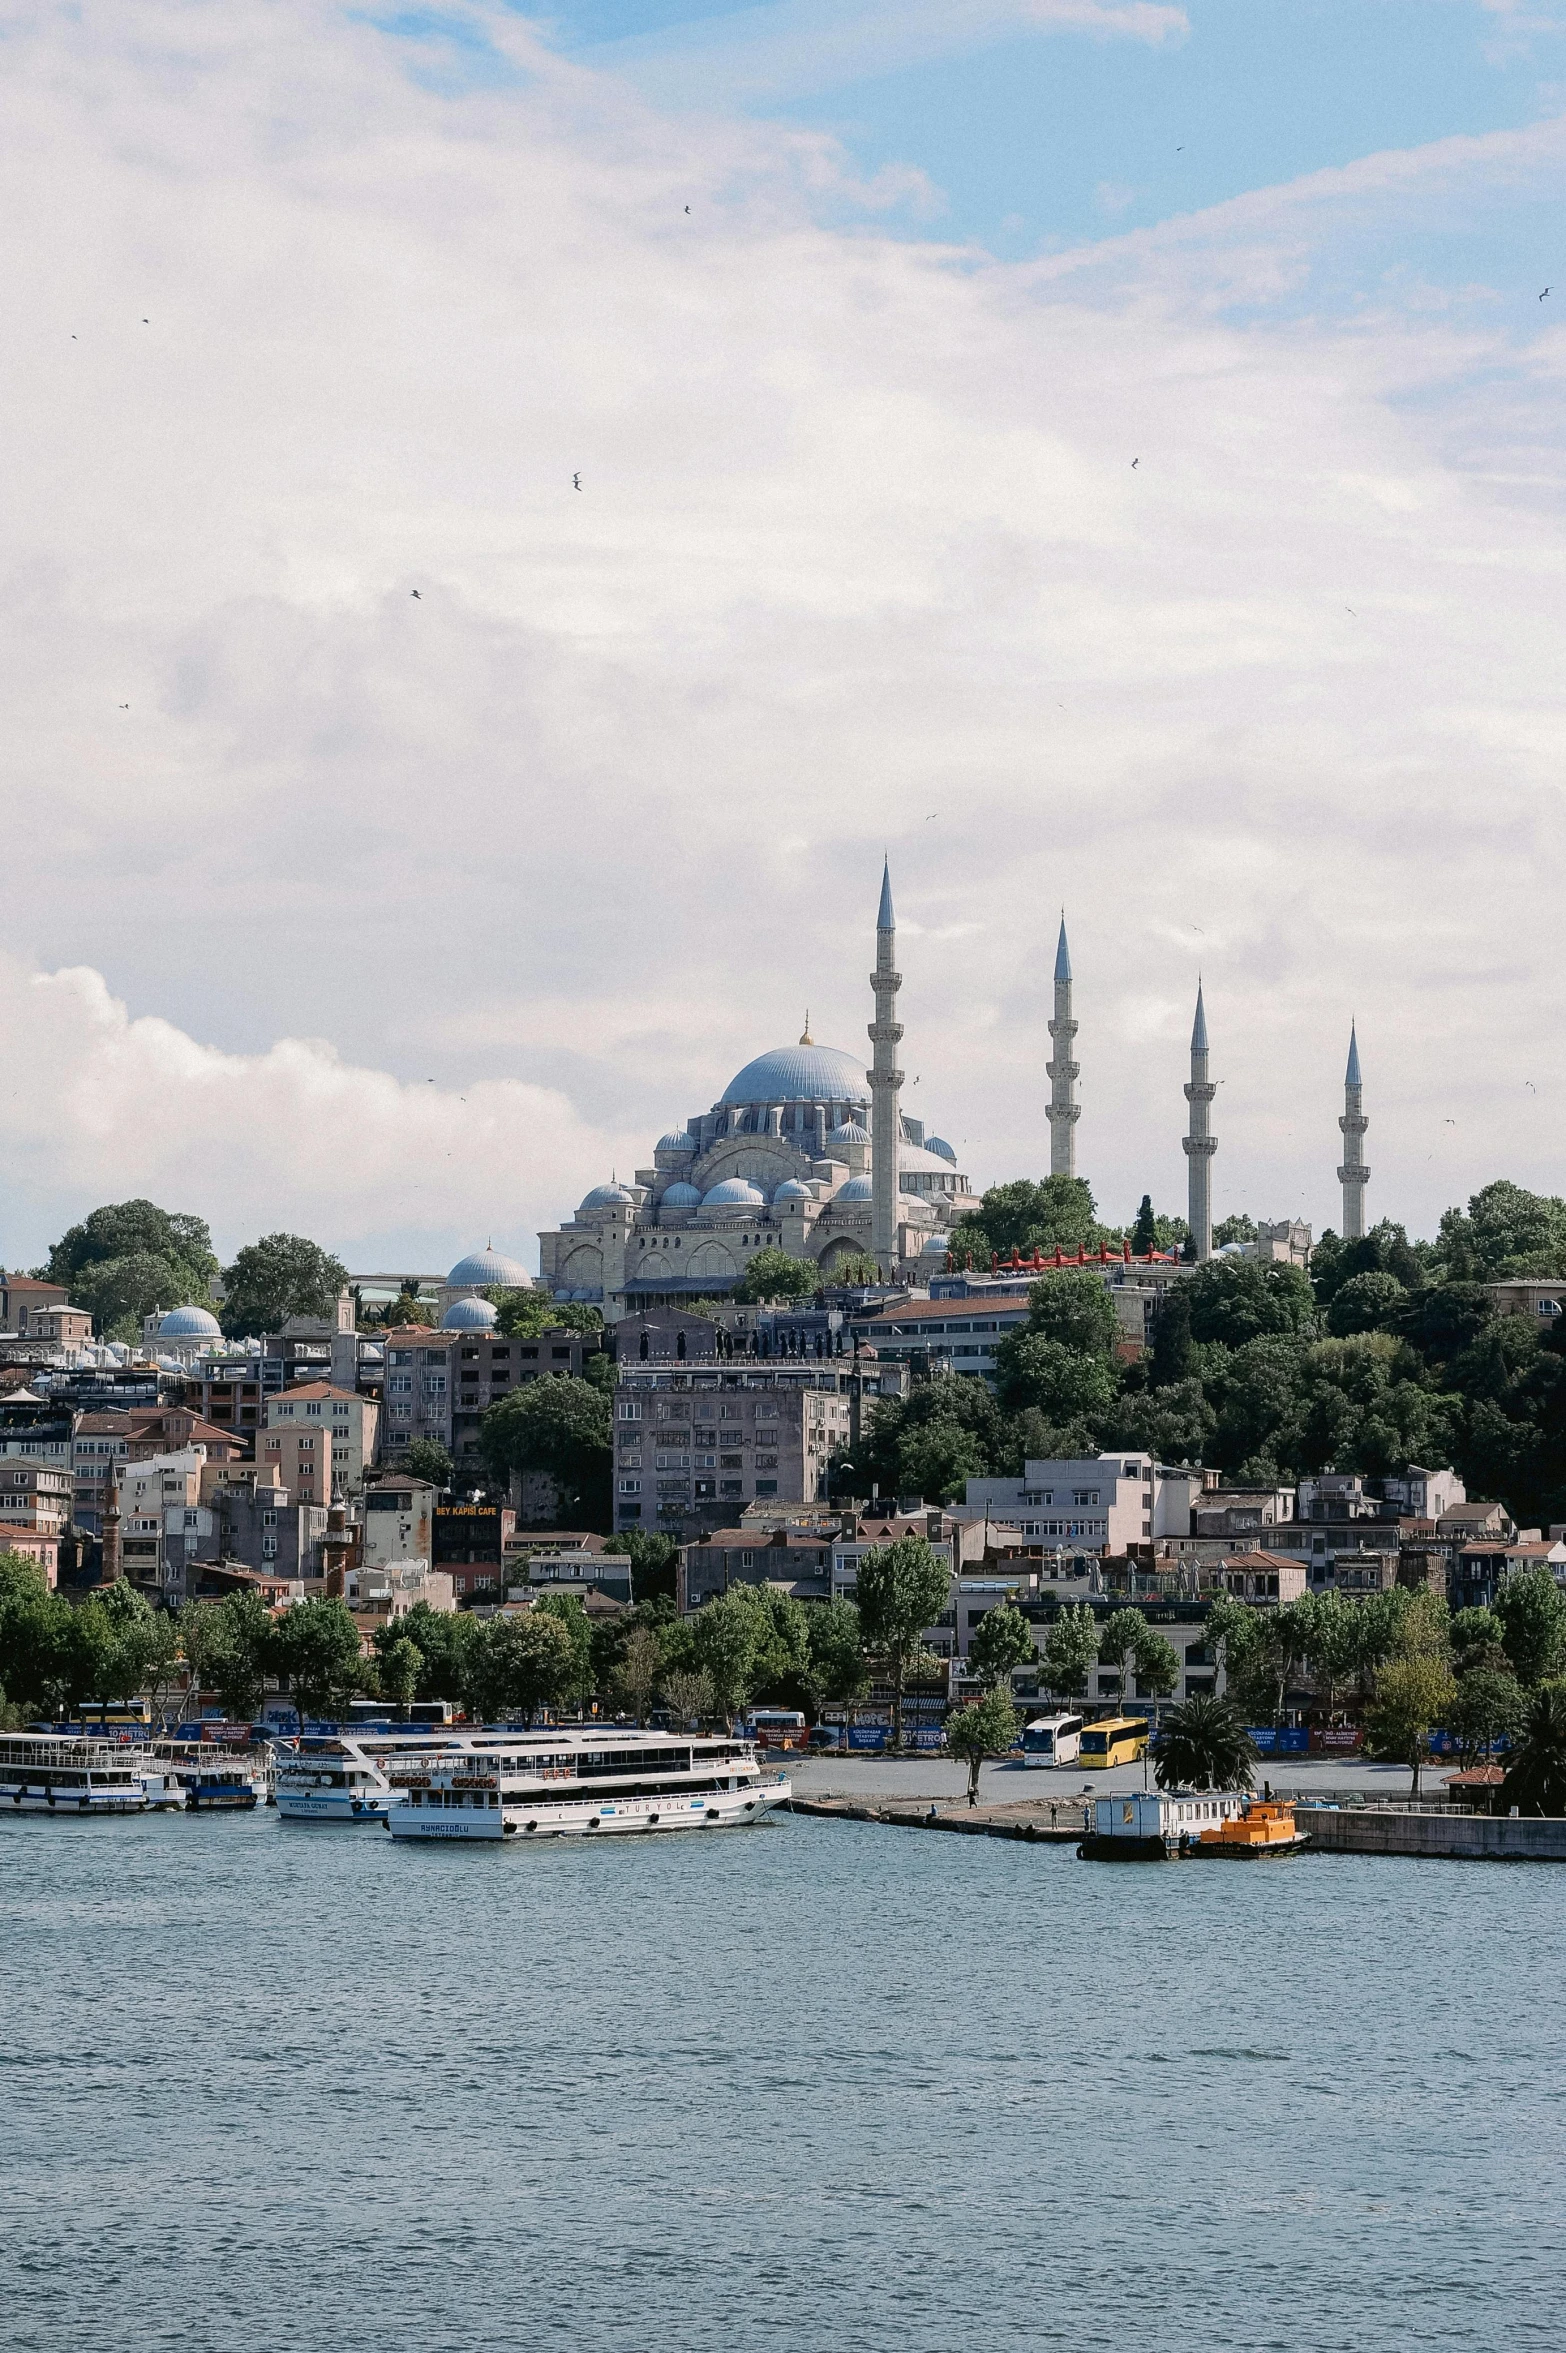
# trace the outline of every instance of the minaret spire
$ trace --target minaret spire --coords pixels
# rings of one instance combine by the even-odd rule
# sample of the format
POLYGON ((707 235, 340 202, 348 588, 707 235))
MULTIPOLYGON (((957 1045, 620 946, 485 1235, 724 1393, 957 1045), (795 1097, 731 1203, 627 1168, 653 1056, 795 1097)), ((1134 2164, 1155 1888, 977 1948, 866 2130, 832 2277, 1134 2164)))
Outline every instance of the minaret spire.
POLYGON ((1337 1172, 1342 1192, 1342 1239, 1357 1240, 1365 1235, 1364 1191, 1370 1172, 1363 1160, 1363 1138, 1369 1123, 1363 1112, 1363 1092, 1357 1044, 1357 1025, 1351 1021, 1351 1038, 1345 1078, 1345 1110, 1338 1123, 1344 1138, 1344 1159, 1337 1172))
POLYGON ((1208 1076, 1209 1052, 1203 992, 1200 980, 1190 1049, 1191 1079, 1184 1091, 1190 1107, 1189 1131, 1182 1145, 1188 1159, 1188 1219, 1195 1258, 1200 1262, 1212 1256, 1211 1159, 1218 1146, 1209 1131, 1209 1109, 1217 1089, 1208 1076))
POLYGON ((1072 974, 1064 914, 1062 910, 1054 973, 1054 1017, 1047 1025, 1058 1058, 1045 1065, 1052 1084, 1051 1100, 1046 1112, 1051 1134, 1050 1175, 1069 1177, 1075 1176, 1075 1125, 1081 1113, 1073 1095, 1080 1064, 1071 1058, 1078 1029, 1072 1006, 1072 974))
POLYGON ((898 1097, 905 1075, 895 1064, 895 1049, 904 1032, 894 1015, 902 976, 895 970, 895 918, 890 887, 889 860, 885 863, 877 922, 875 969, 871 977, 877 1015, 867 1031, 873 1047, 873 1065, 867 1073, 872 1098, 872 1248, 885 1278, 892 1279, 896 1270, 899 1197, 901 1122, 898 1097))

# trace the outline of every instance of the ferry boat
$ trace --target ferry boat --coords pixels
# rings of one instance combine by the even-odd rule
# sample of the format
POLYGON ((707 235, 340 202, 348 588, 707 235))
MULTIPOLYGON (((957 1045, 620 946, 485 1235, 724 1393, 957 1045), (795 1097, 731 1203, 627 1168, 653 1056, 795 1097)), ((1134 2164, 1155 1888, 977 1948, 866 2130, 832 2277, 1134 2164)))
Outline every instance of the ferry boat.
POLYGON ((1092 1826, 1076 1850, 1079 1859, 1097 1861, 1153 1861, 1183 1859, 1192 1852, 1207 1831, 1224 1828, 1244 1811, 1249 1801, 1245 1794, 1177 1790, 1170 1792, 1131 1793, 1094 1799, 1092 1826))
POLYGON ((754 1824, 791 1799, 791 1784, 782 1773, 765 1778, 752 1741, 627 1730, 579 1731, 555 1728, 520 1734, 483 1734, 419 1767, 403 1765, 391 1775, 399 1787, 386 1819, 394 1838, 487 1840, 663 1832, 754 1824))
POLYGON ((279 1751, 272 1782, 279 1819, 345 1825, 383 1823, 393 1796, 388 1770, 390 1760, 399 1754, 419 1762, 436 1746, 426 1737, 403 1743, 387 1737, 369 1738, 348 1734, 302 1738, 279 1751))
POLYGON ((111 1741, 77 1735, 51 1734, 0 1734, 0 1812, 47 1812, 78 1816, 137 1813, 147 1810, 148 1798, 135 1755, 111 1741))
POLYGON ((151 1807, 188 1811, 251 1810, 269 1798, 270 1774, 266 1759, 256 1751, 225 1750, 208 1742, 155 1742, 150 1755, 138 1759, 151 1807))

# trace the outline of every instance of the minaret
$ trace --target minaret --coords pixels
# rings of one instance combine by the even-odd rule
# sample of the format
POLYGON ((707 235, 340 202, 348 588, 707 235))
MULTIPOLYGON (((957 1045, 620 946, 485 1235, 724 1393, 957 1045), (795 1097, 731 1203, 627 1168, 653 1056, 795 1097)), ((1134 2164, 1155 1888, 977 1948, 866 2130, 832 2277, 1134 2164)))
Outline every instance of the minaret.
POLYGON ((877 920, 876 967, 871 979, 877 1014, 867 1033, 873 1045, 873 1066, 867 1074, 872 1096, 872 1249, 885 1278, 895 1274, 900 1178, 900 1112, 898 1098, 905 1074, 895 1066, 894 1052, 904 1030, 894 1017, 901 976, 895 969, 895 919, 886 862, 877 920))
POLYGON ((1355 1025, 1351 1022, 1351 1037, 1345 1080, 1345 1111, 1338 1123, 1344 1138, 1344 1160, 1337 1172, 1342 1192, 1342 1236, 1345 1241, 1361 1239, 1365 1234, 1364 1211, 1364 1189, 1370 1173, 1362 1158, 1362 1140, 1369 1123, 1362 1109, 1362 1084, 1355 1025))
POLYGON ((1209 1108, 1217 1089, 1208 1076, 1208 1043, 1202 988, 1199 984, 1191 1043, 1191 1079, 1184 1091, 1190 1106, 1189 1131, 1182 1146, 1188 1158, 1188 1220, 1196 1261, 1209 1259, 1212 1247, 1211 1186, 1211 1159, 1218 1146, 1209 1132, 1209 1108))
POLYGON ((1074 1177, 1075 1173, 1074 1129, 1081 1109, 1074 1099, 1074 1085, 1079 1073, 1079 1064, 1070 1057, 1079 1026, 1072 1015, 1072 975, 1065 923, 1062 915, 1054 973, 1054 1017, 1047 1025, 1059 1059, 1053 1059, 1045 1066, 1052 1083, 1052 1097, 1046 1113, 1051 1132, 1051 1176, 1074 1177))

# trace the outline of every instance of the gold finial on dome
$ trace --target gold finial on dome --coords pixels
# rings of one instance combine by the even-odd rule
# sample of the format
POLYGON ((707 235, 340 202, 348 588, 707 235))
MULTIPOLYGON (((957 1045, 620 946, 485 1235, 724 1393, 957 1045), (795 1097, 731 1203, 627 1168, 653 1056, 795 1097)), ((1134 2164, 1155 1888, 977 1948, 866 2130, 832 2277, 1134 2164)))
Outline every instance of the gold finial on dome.
POLYGON ((813 1046, 814 1041, 810 1033, 809 1011, 807 1006, 805 1017, 804 1031, 799 1041, 800 1046, 813 1046))

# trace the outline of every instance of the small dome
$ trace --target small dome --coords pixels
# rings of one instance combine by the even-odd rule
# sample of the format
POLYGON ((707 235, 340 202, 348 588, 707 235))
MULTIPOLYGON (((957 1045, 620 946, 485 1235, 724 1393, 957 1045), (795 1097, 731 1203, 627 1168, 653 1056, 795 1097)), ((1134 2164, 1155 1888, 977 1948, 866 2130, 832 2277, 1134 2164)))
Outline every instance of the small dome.
POLYGON ((615 1181, 594 1187, 579 1205, 578 1214, 594 1210, 633 1205, 633 1196, 615 1181))
POLYGON ((847 1202, 870 1201, 873 1197, 873 1180, 869 1174, 852 1177, 843 1184, 833 1196, 834 1202, 847 1202))
POLYGON ((702 1198, 699 1188, 683 1180, 677 1180, 665 1188, 660 1198, 660 1207, 687 1209, 699 1206, 702 1198))
POLYGON ((491 1286, 509 1289, 531 1288, 532 1278, 520 1263, 487 1246, 482 1250, 475 1250, 457 1262, 446 1278, 449 1287, 491 1286))
POLYGON ((956 1165, 956 1151, 945 1139, 930 1135, 925 1141, 925 1150, 946 1160, 954 1166, 956 1165))
POLYGON ((814 1044, 782 1047, 759 1056, 734 1077, 721 1099, 725 1106, 769 1105, 794 1101, 821 1102, 869 1102, 862 1057, 814 1044))
POLYGON ((927 1237, 921 1248, 921 1257, 945 1256, 949 1250, 949 1236, 937 1232, 927 1237))
POLYGON ((828 1143, 849 1145, 868 1144, 872 1141, 870 1134, 858 1121, 847 1121, 832 1130, 828 1138, 828 1143))
POLYGON ((732 1178, 720 1181, 702 1197, 701 1207, 748 1206, 765 1207, 765 1196, 756 1186, 741 1178, 732 1178))
POLYGON ((786 1180, 778 1186, 773 1196, 773 1204, 797 1201, 807 1201, 813 1198, 809 1187, 799 1180, 791 1178, 786 1180))
POLYGON ((450 1331, 489 1330, 495 1326, 498 1312, 491 1303, 485 1300, 469 1297, 454 1301, 443 1316, 441 1329, 450 1331))
POLYGON ((661 1138, 655 1148, 657 1152, 695 1154, 698 1148, 695 1140, 688 1132, 680 1131, 667 1134, 661 1138))
POLYGON ((221 1338, 219 1322, 210 1312, 194 1305, 183 1305, 161 1316, 157 1335, 161 1339, 186 1338, 221 1338))

